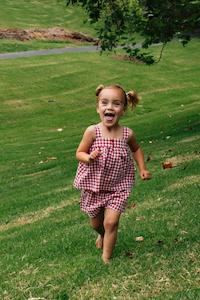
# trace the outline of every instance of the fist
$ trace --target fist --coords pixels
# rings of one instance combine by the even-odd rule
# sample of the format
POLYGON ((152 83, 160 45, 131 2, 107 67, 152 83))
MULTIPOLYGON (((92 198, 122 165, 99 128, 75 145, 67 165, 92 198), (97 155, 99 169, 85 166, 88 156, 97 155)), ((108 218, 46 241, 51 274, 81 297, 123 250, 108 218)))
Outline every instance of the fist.
POLYGON ((151 179, 151 173, 147 170, 144 170, 140 171, 140 176, 142 180, 146 180, 151 179))
POLYGON ((101 153, 99 149, 96 149, 90 153, 89 158, 89 162, 96 160, 100 155, 101 153))

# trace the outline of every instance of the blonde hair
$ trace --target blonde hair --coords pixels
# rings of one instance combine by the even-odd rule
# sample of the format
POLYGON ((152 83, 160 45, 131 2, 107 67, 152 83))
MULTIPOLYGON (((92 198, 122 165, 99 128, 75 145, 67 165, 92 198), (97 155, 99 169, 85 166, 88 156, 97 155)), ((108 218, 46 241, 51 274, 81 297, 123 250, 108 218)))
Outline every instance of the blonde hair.
POLYGON ((125 103, 124 105, 125 111, 129 105, 133 111, 134 108, 138 103, 140 99, 136 91, 132 90, 126 93, 122 86, 118 85, 119 84, 114 84, 109 86, 105 86, 101 84, 96 89, 96 93, 97 101, 99 100, 99 96, 102 90, 105 89, 120 89, 124 95, 125 103))

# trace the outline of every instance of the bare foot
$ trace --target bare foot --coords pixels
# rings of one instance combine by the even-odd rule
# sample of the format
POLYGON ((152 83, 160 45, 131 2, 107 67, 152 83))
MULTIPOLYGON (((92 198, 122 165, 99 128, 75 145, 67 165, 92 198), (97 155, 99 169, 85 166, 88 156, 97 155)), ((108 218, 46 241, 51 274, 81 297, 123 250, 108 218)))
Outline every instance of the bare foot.
POLYGON ((102 254, 102 259, 105 264, 109 264, 110 263, 110 259, 109 258, 105 258, 102 254))
POLYGON ((98 235, 96 242, 95 242, 97 250, 98 249, 103 249, 103 239, 101 235, 98 235))

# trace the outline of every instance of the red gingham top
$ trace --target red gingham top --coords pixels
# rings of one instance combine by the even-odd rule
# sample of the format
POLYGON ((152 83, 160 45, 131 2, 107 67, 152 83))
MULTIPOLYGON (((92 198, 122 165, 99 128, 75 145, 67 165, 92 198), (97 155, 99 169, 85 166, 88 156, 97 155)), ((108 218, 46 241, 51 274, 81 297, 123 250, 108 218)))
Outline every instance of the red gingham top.
POLYGON ((74 182, 74 186, 79 189, 88 190, 95 192, 106 191, 130 191, 134 183, 134 165, 133 160, 130 149, 127 143, 130 132, 127 127, 123 127, 123 138, 119 139, 119 138, 114 139, 102 137, 100 129, 98 125, 95 125, 96 138, 89 150, 89 154, 96 149, 100 149, 101 155, 98 157, 99 158, 88 164, 79 161, 79 163, 76 175, 74 182))

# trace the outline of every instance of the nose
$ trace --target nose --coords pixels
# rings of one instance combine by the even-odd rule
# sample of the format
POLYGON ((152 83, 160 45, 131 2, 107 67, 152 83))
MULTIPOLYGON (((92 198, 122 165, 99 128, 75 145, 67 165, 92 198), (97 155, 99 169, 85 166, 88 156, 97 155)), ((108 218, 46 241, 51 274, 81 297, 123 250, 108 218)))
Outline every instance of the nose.
POLYGON ((107 109, 112 109, 113 105, 112 106, 112 102, 108 102, 107 105, 107 109))

